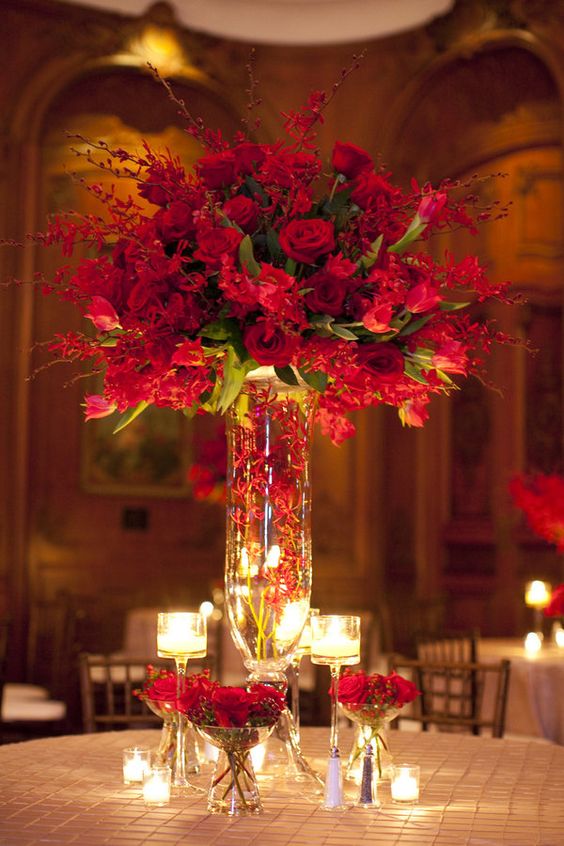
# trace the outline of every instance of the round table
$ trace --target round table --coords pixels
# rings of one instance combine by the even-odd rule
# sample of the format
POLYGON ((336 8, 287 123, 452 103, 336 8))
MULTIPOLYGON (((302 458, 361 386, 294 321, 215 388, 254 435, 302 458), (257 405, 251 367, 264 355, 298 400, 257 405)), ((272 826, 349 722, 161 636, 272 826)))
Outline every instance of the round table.
POLYGON ((564 649, 546 643, 539 653, 528 654, 524 648, 523 639, 509 638, 481 638, 478 647, 478 657, 481 662, 497 661, 503 658, 509 659, 511 663, 505 733, 537 736, 564 745, 564 649))
MULTIPOLYGON (((235 819, 207 814, 205 798, 173 798, 169 806, 153 809, 145 807, 139 787, 122 785, 121 750, 130 745, 156 745, 158 732, 136 730, 44 739, 0 747, 0 843, 4 846, 36 846, 72 844, 79 846, 245 846, 342 846, 379 844, 383 846, 498 846, 557 846, 564 843, 564 748, 544 742, 504 740, 438 733, 389 732, 391 750, 396 761, 421 764, 421 796, 418 805, 403 806, 392 803, 388 783, 378 786, 381 810, 354 808, 340 813, 321 810, 317 798, 305 796, 303 789, 273 783, 260 785, 265 814, 235 819)), ((303 749, 316 766, 325 767, 328 742, 328 728, 304 729, 303 749)), ((353 734, 349 730, 342 733, 342 753, 347 751, 353 734)), ((195 779, 200 785, 208 784, 210 769, 195 779)))

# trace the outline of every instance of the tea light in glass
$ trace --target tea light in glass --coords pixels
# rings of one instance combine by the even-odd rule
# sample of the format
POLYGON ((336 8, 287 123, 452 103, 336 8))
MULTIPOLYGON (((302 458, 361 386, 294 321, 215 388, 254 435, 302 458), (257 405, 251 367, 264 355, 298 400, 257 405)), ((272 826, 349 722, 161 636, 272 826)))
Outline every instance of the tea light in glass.
MULTIPOLYGON (((157 652, 160 657, 173 658, 176 664, 177 682, 176 699, 180 699, 185 689, 185 673, 188 659, 204 658, 207 652, 206 618, 201 612, 159 612, 157 624, 157 652)), ((175 764, 172 780, 173 787, 178 791, 205 792, 200 788, 193 785, 187 779, 185 765, 185 737, 186 715, 177 710, 177 742, 175 764)))
POLYGON ((529 632, 526 636, 524 640, 524 646, 527 657, 536 656, 542 647, 542 638, 538 632, 529 632))
POLYGON ((325 797, 322 807, 328 810, 339 810, 345 807, 343 800, 341 765, 338 747, 338 691, 340 671, 343 665, 353 665, 360 662, 360 617, 347 615, 320 615, 311 617, 312 640, 311 645, 311 663, 330 666, 331 675, 331 716, 330 753, 325 784, 325 797))
POLYGON ((123 750, 123 778, 124 784, 141 783, 145 774, 150 767, 150 750, 136 747, 132 747, 123 750))
POLYGON ((412 803, 418 801, 419 795, 420 767, 417 765, 409 765, 403 764, 392 767, 391 793, 392 801, 403 803, 412 803))
POLYGON ((167 766, 162 767, 153 767, 148 769, 143 780, 143 798, 146 805, 155 807, 159 806, 163 806, 169 803, 171 792, 171 769, 167 766))

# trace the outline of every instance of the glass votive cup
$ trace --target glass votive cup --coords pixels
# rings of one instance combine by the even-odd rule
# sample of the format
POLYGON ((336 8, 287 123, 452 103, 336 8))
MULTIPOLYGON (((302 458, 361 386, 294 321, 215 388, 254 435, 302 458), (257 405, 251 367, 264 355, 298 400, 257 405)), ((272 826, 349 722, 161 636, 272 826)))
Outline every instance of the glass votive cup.
POLYGON ((403 803, 413 803, 418 801, 419 797, 420 769, 419 765, 400 764, 392 766, 391 787, 391 797, 394 802, 403 803))
POLYGON ((142 783, 145 774, 150 767, 151 754, 149 749, 134 747, 123 749, 123 778, 124 784, 142 783))
POLYGON ((171 789, 171 768, 167 766, 156 766, 148 769, 143 780, 143 797, 144 801, 147 806, 156 807, 167 805, 170 801, 171 789))

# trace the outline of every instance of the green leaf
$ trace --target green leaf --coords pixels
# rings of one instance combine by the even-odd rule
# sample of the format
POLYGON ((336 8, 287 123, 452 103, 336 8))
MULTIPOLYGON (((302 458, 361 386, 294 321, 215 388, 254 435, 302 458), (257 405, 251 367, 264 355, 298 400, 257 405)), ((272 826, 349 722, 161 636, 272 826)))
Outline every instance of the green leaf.
POLYGON ((113 430, 113 434, 117 434, 147 409, 150 404, 143 400, 135 407, 128 409, 122 416, 113 430))
POLYGON ((286 384, 291 385, 298 385, 299 383, 294 371, 292 367, 288 365, 283 367, 274 367, 275 372, 279 379, 286 384))
POLYGON ((401 239, 394 244, 388 247, 388 252, 397 253, 403 252, 413 241, 417 239, 422 232, 427 228, 428 223, 420 223, 417 214, 414 219, 401 239))
POLYGON ((353 332, 346 328, 333 322, 330 326, 331 331, 337 336, 346 340, 350 340, 355 341, 359 338, 353 332))
POLYGON ((288 258, 286 261, 284 269, 287 274, 291 276, 295 276, 297 264, 295 260, 288 258))
POLYGON ((100 346, 103 347, 115 347, 117 344, 118 339, 114 337, 109 337, 100 342, 100 346))
POLYGON ((465 308, 472 304, 469 302, 451 302, 441 301, 439 305, 440 309, 446 311, 453 311, 465 308))
POLYGON ((429 314, 417 320, 412 321, 408 323, 403 327, 399 333, 399 336, 404 337, 412 334, 419 330, 423 326, 431 319, 432 315, 429 314))
POLYGON ((198 333, 199 336, 216 340, 227 340, 230 336, 230 328, 228 322, 225 320, 218 320, 203 327, 198 333))
POLYGON ((435 368, 435 372, 441 381, 450 386, 454 386, 455 384, 453 381, 445 372, 435 368))
POLYGON ((250 176, 248 174, 245 178, 245 185, 252 197, 259 195, 263 203, 269 202, 268 198, 263 189, 261 185, 254 179, 250 176))
POLYGON ((251 237, 247 234, 241 241, 239 245, 239 257, 241 265, 250 273, 254 276, 259 276, 261 269, 254 256, 253 249, 253 243, 251 237))
POLYGON ((237 397, 241 389, 244 380, 245 372, 237 355, 233 347, 228 346, 224 364, 223 383, 217 403, 217 408, 219 412, 223 414, 229 407, 237 397))
POLYGON ((272 228, 267 229, 266 237, 267 247, 272 260, 274 262, 282 263, 284 256, 282 249, 281 249, 277 232, 272 228))
POLYGON ((410 362, 406 360, 405 365, 405 373, 411 378, 419 383, 424 384, 429 384, 425 378, 415 366, 410 362))
POLYGON ((308 371, 302 368, 299 368, 300 375, 305 382, 320 393, 323 393, 327 387, 328 377, 326 373, 322 371, 308 371))
POLYGON ((370 248, 360 259, 361 264, 367 269, 371 267, 376 261, 383 241, 383 234, 381 234, 375 241, 371 243, 370 248))

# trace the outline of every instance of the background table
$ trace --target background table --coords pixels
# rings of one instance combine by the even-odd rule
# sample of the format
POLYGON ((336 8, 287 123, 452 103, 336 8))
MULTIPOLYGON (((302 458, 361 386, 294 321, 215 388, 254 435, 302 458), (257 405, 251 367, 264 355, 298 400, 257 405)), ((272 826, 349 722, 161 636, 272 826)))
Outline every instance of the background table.
MULTIPOLYGON (((394 732, 389 736, 395 759, 422 765, 422 792, 419 804, 405 807, 391 803, 388 783, 378 789, 384 806, 378 811, 357 808, 339 813, 322 811, 316 799, 306 797, 300 788, 290 792, 281 785, 261 786, 265 814, 231 820, 227 817, 207 815, 205 800, 173 798, 169 807, 146 809, 138 787, 122 785, 121 750, 128 745, 155 745, 159 732, 127 731, 48 739, 0 747, 0 843, 4 846, 35 846, 75 844, 79 846, 256 846, 372 846, 498 846, 561 846, 564 842, 564 747, 532 741, 498 740, 459 735, 394 732)), ((328 729, 304 729, 304 747, 313 762, 322 766, 326 758, 328 729)), ((201 786, 208 783, 210 770, 196 779, 201 786)), ((343 752, 351 736, 351 731, 343 734, 343 752)))
MULTIPOLYGON (((544 645, 540 652, 532 656, 525 652, 522 639, 510 638, 500 639, 481 638, 478 645, 478 656, 481 661, 492 661, 507 657, 511 662, 510 679, 506 723, 506 733, 543 737, 555 743, 564 744, 564 649, 549 645, 544 645)), ((561 838, 564 845, 564 831, 561 838)))

